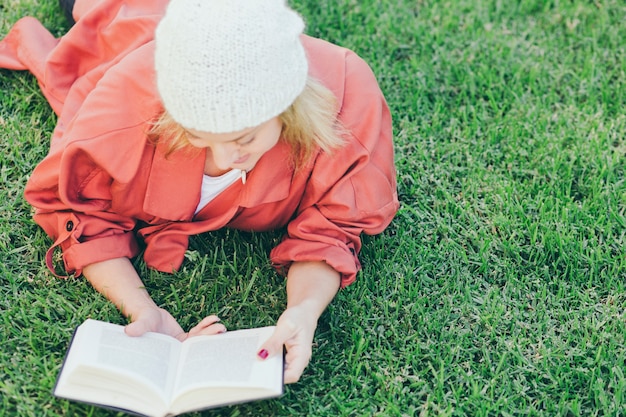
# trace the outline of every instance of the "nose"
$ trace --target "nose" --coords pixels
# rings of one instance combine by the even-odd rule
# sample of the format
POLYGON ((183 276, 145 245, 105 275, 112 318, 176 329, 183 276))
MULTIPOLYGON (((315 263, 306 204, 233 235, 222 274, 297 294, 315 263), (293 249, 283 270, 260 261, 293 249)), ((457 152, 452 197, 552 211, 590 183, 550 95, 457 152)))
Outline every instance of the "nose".
POLYGON ((239 157, 239 153, 238 146, 235 144, 225 143, 227 144, 218 144, 211 146, 211 150, 213 158, 215 164, 219 169, 224 170, 229 169, 235 160, 239 157))

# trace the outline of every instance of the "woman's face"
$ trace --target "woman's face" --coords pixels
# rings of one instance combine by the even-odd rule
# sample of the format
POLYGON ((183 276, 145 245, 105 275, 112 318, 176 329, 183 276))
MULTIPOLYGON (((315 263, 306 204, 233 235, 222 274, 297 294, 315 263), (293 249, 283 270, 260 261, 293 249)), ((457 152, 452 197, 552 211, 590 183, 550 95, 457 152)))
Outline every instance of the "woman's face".
POLYGON ((207 160, 205 172, 210 175, 219 175, 233 169, 249 171, 254 167, 260 158, 278 142, 282 128, 282 122, 276 117, 258 126, 231 133, 219 134, 209 133, 186 128, 188 140, 192 146, 207 149, 207 160))

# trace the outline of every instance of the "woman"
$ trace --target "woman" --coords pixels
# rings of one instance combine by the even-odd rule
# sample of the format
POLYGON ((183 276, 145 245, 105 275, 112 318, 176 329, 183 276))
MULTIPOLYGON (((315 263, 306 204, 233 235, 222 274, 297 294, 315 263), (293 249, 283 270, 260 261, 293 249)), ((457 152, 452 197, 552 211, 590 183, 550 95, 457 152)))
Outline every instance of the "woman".
POLYGON ((398 208, 390 117, 386 103, 368 66, 351 51, 302 35, 303 20, 280 0, 137 0, 130 2, 77 0, 72 12, 76 22, 66 35, 56 40, 33 18, 22 18, 0 44, 0 67, 31 70, 59 118, 47 157, 36 167, 26 187, 25 197, 35 208, 35 220, 55 240, 46 257, 51 271, 54 248, 61 248, 66 272, 83 276, 132 322, 125 329, 131 336, 154 330, 182 340, 193 335, 218 333, 226 330, 215 315, 208 316, 186 334, 171 314, 155 304, 129 260, 142 252, 147 266, 168 273, 181 267, 190 235, 230 227, 254 232, 287 226, 287 236, 270 253, 271 264, 287 275, 287 307, 277 322, 275 333, 257 353, 261 360, 287 349, 285 383, 297 381, 308 363, 317 320, 339 289, 353 282, 359 269, 360 233, 379 234, 389 224, 398 208))

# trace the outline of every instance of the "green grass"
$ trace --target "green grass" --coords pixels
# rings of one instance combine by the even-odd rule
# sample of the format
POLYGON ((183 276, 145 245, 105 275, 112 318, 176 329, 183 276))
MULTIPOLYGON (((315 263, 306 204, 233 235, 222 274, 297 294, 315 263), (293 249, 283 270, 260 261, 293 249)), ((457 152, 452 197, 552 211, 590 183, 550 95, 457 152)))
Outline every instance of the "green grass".
MULTIPOLYGON (((320 320, 312 361, 300 382, 289 386, 283 398, 205 412, 205 416, 521 416, 626 416, 626 291, 626 6, 622 1, 496 0, 381 0, 291 1, 306 18, 307 32, 355 50, 372 65, 393 112, 401 209, 389 229, 379 236, 364 238, 363 269, 357 282, 340 293, 320 320)), ((48 275, 43 258, 50 241, 36 226, 21 195, 28 174, 46 152, 47 141, 56 120, 29 74, 0 71, 0 247, 4 258, 0 268, 0 414, 8 416, 112 416, 116 413, 53 398, 51 391, 73 328, 88 316, 123 323, 119 313, 81 279, 59 280, 48 275)), ((223 231, 194 238, 185 267, 174 276, 150 272, 137 260, 151 294, 187 327, 207 313, 218 312, 230 329, 273 323, 284 307, 283 280, 268 266, 267 255, 281 233, 257 234, 223 231)), ((0 35, 22 15, 34 14, 57 35, 67 29, 54 0, 0 0, 0 35)))

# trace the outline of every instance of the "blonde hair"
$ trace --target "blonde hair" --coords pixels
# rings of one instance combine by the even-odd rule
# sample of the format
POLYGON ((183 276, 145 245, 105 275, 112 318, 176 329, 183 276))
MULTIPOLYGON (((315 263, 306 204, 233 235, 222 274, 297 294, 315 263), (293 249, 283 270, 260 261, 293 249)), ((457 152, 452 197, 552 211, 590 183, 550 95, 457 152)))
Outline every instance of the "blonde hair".
MULTIPOLYGON (((337 104, 333 93, 315 79, 309 77, 303 91, 295 100, 288 109, 278 116, 283 125, 280 139, 292 147, 292 163, 296 169, 306 165, 316 153, 318 149, 328 153, 342 145, 344 131, 337 118, 337 104)), ((167 140, 166 157, 175 152, 187 149, 196 149, 188 142, 186 130, 172 118, 172 116, 165 110, 153 124, 149 132, 150 141, 155 144, 160 141, 167 140)))

